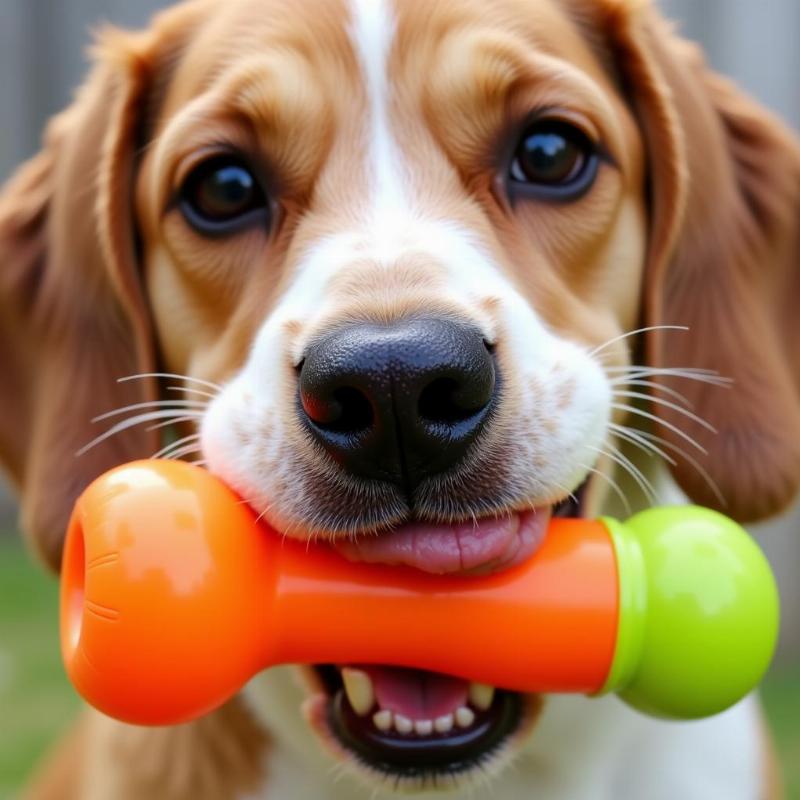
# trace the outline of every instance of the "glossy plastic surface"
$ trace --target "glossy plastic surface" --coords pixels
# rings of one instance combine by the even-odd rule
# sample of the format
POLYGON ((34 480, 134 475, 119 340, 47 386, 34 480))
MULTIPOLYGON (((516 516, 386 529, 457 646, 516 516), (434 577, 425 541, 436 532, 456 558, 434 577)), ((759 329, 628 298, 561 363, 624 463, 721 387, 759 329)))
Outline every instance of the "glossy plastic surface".
POLYGON ((690 506, 647 510, 630 518, 624 525, 612 520, 604 520, 615 541, 620 566, 622 612, 616 657, 605 689, 618 691, 627 703, 648 714, 667 717, 696 718, 718 713, 751 691, 763 676, 772 658, 778 637, 779 605, 777 589, 769 564, 753 539, 737 524, 713 510, 690 506))
POLYGON ((281 663, 381 663, 426 668, 521 691, 598 693, 613 690, 634 707, 658 716, 697 717, 718 712, 742 698, 761 679, 774 650, 778 624, 777 594, 773 577, 759 548, 738 525, 711 511, 694 508, 654 509, 627 521, 553 520, 541 549, 527 562, 499 574, 479 577, 433 576, 407 568, 348 562, 328 547, 283 538, 255 520, 253 513, 230 490, 205 471, 180 462, 144 460, 112 470, 90 486, 76 504, 67 535, 61 587, 61 639, 65 665, 75 687, 91 703, 109 715, 138 724, 171 724, 195 718, 221 704, 259 670, 281 663))
POLYGON ((194 718, 225 701, 259 670, 280 663, 386 663, 438 670, 521 691, 594 692, 602 688, 612 660, 617 618, 617 588, 614 555, 606 529, 597 522, 556 520, 541 550, 529 562, 502 573, 483 577, 432 576, 411 569, 348 562, 329 548, 278 537, 271 529, 256 524, 251 510, 206 471, 176 461, 134 462, 107 473, 89 487, 76 506, 68 533, 62 577, 62 648, 68 673, 79 692, 92 704, 114 717, 141 724, 169 724, 194 718))

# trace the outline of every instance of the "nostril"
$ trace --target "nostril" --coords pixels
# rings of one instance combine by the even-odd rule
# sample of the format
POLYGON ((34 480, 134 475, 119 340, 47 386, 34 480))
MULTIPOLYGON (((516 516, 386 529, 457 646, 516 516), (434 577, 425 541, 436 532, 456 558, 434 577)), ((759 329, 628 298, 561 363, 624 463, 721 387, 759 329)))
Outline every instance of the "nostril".
POLYGON ((297 407, 304 430, 345 470, 355 476, 395 483, 410 493, 427 476, 453 469, 465 456, 488 422, 498 402, 501 375, 497 368, 494 343, 473 326, 449 320, 412 317, 389 324, 357 323, 330 330, 309 344, 298 366, 297 407))
POLYGON ((424 420, 437 423, 453 423, 461 421, 472 415, 473 411, 460 407, 455 398, 458 385, 455 380, 448 378, 440 378, 435 380, 423 390, 419 398, 418 408, 419 416, 424 420))
POLYGON ((418 405, 418 413, 422 420, 435 423, 456 424, 472 417, 484 408, 490 399, 481 392, 476 396, 474 392, 465 392, 458 381, 451 378, 444 377, 433 380, 420 394, 418 405))
POLYGON ((333 432, 354 434, 370 428, 374 417, 372 406, 366 396, 358 388, 345 386, 336 389, 326 398, 306 393, 301 393, 301 400, 304 411, 311 421, 324 430, 333 432))

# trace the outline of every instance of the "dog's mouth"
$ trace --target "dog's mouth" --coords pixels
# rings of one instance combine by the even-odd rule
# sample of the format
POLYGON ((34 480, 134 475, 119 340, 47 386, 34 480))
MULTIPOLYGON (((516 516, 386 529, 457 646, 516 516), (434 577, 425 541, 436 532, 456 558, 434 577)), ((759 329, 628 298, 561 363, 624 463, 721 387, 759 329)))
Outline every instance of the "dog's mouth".
POLYGON ((364 765, 374 771, 400 778, 425 781, 430 776, 457 775, 481 766, 496 753, 520 728, 534 699, 529 700, 517 692, 504 691, 453 676, 423 670, 381 665, 320 666, 314 668, 326 690, 325 724, 332 735, 364 765))
MULTIPOLYGON (((357 664, 339 665, 314 665, 315 682, 322 690, 311 699, 307 710, 312 724, 337 752, 370 772, 410 786, 439 785, 446 778, 452 782, 473 771, 481 770, 513 749, 512 742, 522 739, 542 703, 540 698, 469 681, 456 676, 392 665, 357 664)), ((534 550, 550 517, 582 517, 586 483, 567 499, 553 506, 537 510, 519 524, 531 527, 528 538, 534 550)), ((396 557, 391 563, 415 564, 402 538, 389 547, 396 557)), ((350 553, 361 560, 387 560, 386 544, 382 550, 350 553)), ((513 558, 489 558, 493 570, 501 568, 497 563, 515 563, 518 553, 513 558)), ((439 554, 436 568, 427 571, 456 571, 440 569, 450 561, 439 554)), ((416 531, 417 541, 425 532, 416 531)))
POLYGON ((403 565, 434 574, 486 574, 509 568, 529 558, 541 545, 552 517, 582 517, 588 479, 567 498, 553 505, 540 506, 502 515, 466 520, 459 523, 439 524, 412 521, 378 535, 365 534, 354 537, 340 537, 331 541, 332 546, 349 560, 392 565, 403 565))

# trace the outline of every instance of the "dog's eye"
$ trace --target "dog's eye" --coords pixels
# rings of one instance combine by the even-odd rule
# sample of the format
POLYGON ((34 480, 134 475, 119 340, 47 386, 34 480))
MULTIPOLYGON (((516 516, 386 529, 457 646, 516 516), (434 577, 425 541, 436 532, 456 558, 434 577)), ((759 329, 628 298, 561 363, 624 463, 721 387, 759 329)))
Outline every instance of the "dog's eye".
POLYGON ((223 155, 209 159, 193 169, 184 182, 179 194, 179 207, 190 225, 201 233, 209 235, 224 235, 237 231, 269 216, 266 197, 256 177, 243 161, 234 156, 223 155))
POLYGON ((595 146, 586 134, 574 125, 561 120, 543 119, 535 122, 525 130, 515 150, 509 172, 510 189, 521 189, 524 193, 554 199, 570 200, 576 199, 588 190, 596 177, 598 160, 595 146))

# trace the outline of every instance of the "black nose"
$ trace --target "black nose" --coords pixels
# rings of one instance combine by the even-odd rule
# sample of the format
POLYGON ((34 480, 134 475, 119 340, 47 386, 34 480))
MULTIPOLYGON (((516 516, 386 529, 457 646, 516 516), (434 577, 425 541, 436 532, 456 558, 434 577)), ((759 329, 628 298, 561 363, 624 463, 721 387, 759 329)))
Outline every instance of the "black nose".
POLYGON ((300 374, 299 390, 304 420, 316 440, 348 471, 362 477, 392 481, 412 490, 425 477, 448 470, 461 460, 490 415, 496 395, 495 361, 480 332, 472 326, 444 319, 408 319, 391 325, 359 324, 337 330, 318 340, 308 349, 300 374))

